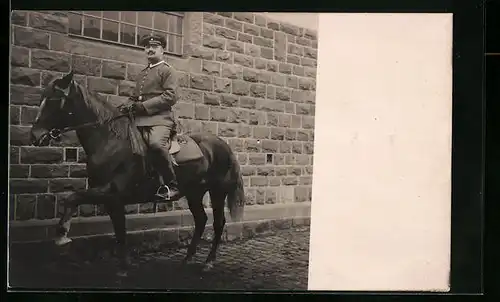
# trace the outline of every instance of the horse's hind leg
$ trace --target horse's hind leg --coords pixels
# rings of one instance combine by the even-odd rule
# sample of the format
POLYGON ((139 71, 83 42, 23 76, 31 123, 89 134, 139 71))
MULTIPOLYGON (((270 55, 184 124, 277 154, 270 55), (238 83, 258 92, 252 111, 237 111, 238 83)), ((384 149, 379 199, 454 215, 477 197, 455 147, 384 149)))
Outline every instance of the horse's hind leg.
POLYGON ((214 237, 212 243, 211 249, 205 263, 205 270, 209 270, 213 268, 213 264, 216 259, 217 250, 220 243, 224 227, 226 222, 224 212, 224 206, 225 202, 226 192, 218 188, 219 189, 210 189, 210 196, 213 212, 213 221, 214 237))
POLYGON ((192 238, 187 250, 187 254, 183 262, 187 263, 191 261, 196 252, 197 247, 201 239, 201 237, 205 229, 206 223, 208 219, 202 203, 204 192, 195 192, 187 195, 188 202, 189 208, 193 216, 195 224, 195 230, 192 238))
POLYGON ((126 227, 125 206, 117 200, 114 200, 104 205, 110 217, 114 230, 116 238, 118 258, 120 271, 118 273, 119 276, 127 276, 127 270, 130 264, 126 239, 126 227))
POLYGON ((56 232, 57 236, 55 240, 55 245, 61 246, 70 243, 72 240, 67 236, 70 230, 72 216, 76 213, 79 204, 81 200, 79 193, 73 193, 67 197, 63 202, 63 214, 59 221, 56 232))

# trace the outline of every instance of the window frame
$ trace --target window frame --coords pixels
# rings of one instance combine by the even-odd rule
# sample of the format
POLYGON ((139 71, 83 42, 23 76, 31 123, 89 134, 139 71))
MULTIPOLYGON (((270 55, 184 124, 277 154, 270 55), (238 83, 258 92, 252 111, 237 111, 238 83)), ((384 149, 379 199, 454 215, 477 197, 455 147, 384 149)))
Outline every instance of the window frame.
POLYGON ((96 19, 100 22, 99 27, 99 38, 84 35, 85 23, 81 21, 81 30, 80 34, 68 32, 70 37, 94 41, 107 44, 137 49, 144 49, 140 46, 135 44, 130 44, 122 42, 103 39, 103 21, 108 21, 118 23, 118 29, 117 33, 120 41, 121 28, 121 24, 123 24, 134 27, 135 31, 135 37, 137 37, 138 31, 141 28, 161 33, 167 40, 167 45, 168 45, 169 36, 180 37, 180 47, 178 53, 174 48, 174 51, 169 51, 167 47, 163 54, 181 57, 184 55, 184 44, 185 34, 184 30, 186 17, 185 13, 181 12, 159 11, 150 11, 178 17, 181 19, 180 33, 172 32, 167 29, 157 29, 150 27, 137 24, 138 14, 147 11, 124 11, 127 12, 136 12, 136 20, 135 24, 121 20, 121 15, 123 11, 118 11, 118 20, 103 17, 103 11, 95 10, 94 12, 100 12, 101 16, 92 15, 84 12, 91 12, 89 11, 70 11, 67 13, 83 17, 91 17, 96 19))

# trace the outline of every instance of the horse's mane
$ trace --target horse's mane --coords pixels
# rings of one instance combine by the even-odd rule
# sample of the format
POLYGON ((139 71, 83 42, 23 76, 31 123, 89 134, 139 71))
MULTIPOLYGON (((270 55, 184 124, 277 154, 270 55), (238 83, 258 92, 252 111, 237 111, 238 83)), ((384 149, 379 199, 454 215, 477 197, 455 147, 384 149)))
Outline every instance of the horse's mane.
POLYGON ((82 99, 85 105, 93 114, 96 118, 98 124, 110 133, 114 135, 115 138, 125 141, 129 144, 132 150, 133 154, 141 156, 143 160, 146 153, 146 148, 145 143, 140 133, 131 120, 128 117, 116 118, 117 116, 121 115, 120 111, 110 103, 105 101, 97 92, 90 91, 78 83, 74 82, 74 86, 82 99))
POLYGON ((96 92, 90 91, 83 86, 76 82, 73 82, 77 91, 83 100, 86 106, 95 116, 99 125, 105 127, 117 137, 115 138, 124 139, 128 139, 130 120, 127 118, 112 119, 120 114, 119 110, 111 104, 107 102, 96 92))

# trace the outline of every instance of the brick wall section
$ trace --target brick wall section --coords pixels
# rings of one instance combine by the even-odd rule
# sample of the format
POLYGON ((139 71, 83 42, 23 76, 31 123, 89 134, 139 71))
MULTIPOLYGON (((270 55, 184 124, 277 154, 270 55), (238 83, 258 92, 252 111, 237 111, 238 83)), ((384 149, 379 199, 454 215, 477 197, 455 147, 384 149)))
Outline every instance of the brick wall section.
MULTIPOLYGON (((317 49, 317 35, 310 30, 269 20, 256 13, 186 13, 184 57, 166 56, 167 61, 180 71, 180 100, 175 109, 185 133, 204 131, 222 136, 237 154, 243 170, 248 204, 266 204, 303 202, 311 200, 317 49)), ((61 142, 42 148, 30 147, 28 139, 29 127, 37 113, 40 93, 45 85, 55 76, 59 76, 73 68, 77 80, 100 93, 116 104, 126 100, 134 84, 133 79, 146 62, 141 50, 68 36, 68 18, 64 12, 34 12, 15 11, 12 17, 10 128, 10 180, 11 220, 48 219, 59 217, 59 200, 70 190, 85 188, 87 184, 85 169, 85 155, 76 138, 75 132, 66 134, 61 142)), ((78 216, 104 215, 99 207, 81 205, 78 216)), ((151 204, 128 206, 128 213, 151 213, 151 204)), ((175 208, 185 208, 185 202, 179 201, 175 208)), ((173 210, 159 204, 159 211, 173 210)))

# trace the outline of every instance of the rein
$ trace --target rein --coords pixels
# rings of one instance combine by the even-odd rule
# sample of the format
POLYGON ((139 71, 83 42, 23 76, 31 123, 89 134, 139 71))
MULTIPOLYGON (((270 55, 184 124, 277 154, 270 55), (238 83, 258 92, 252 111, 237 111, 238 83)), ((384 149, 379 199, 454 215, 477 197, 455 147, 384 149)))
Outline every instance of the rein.
MULTIPOLYGON (((63 129, 54 128, 49 131, 48 135, 49 135, 51 139, 56 140, 60 138, 62 134, 75 130, 81 129, 83 128, 92 127, 96 126, 100 124, 99 122, 88 122, 86 123, 74 126, 70 126, 62 128, 63 129)), ((130 117, 130 113, 124 113, 126 114, 121 114, 114 117, 107 121, 105 123, 109 123, 117 119, 124 117, 130 117)))

